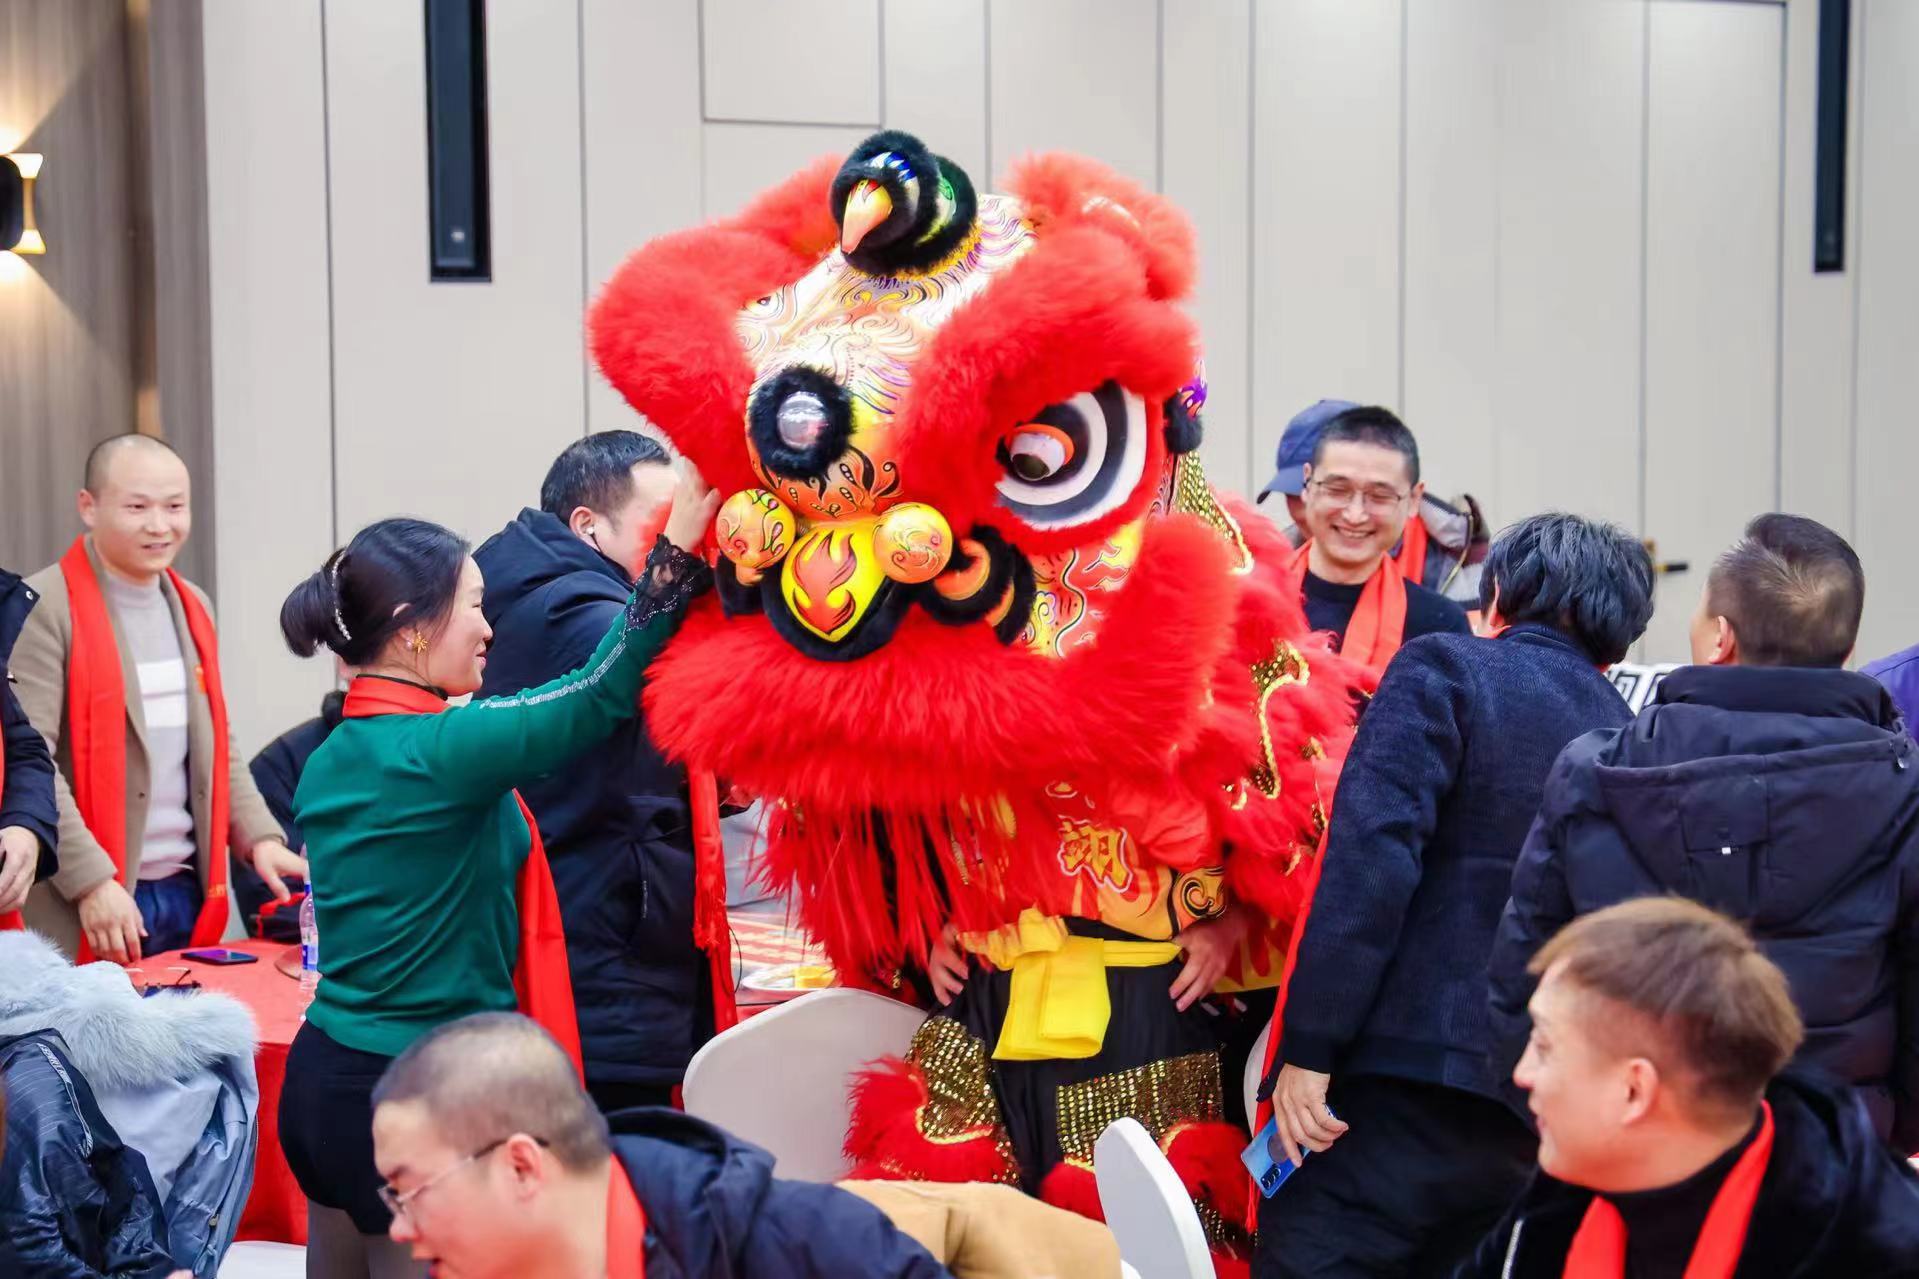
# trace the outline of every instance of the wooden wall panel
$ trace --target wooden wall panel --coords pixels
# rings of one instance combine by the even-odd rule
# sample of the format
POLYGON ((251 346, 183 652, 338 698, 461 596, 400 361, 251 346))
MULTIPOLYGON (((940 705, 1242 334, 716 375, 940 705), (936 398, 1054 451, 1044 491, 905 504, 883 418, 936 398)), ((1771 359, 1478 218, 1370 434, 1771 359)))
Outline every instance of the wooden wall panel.
POLYGON ((1754 514, 1777 506, 1777 465, 1782 59, 1785 14, 1778 6, 1654 0, 1650 12, 1646 242, 1645 534, 1656 540, 1660 559, 1690 562, 1688 574, 1662 579, 1644 653, 1652 661, 1684 661, 1689 655, 1687 631, 1709 564, 1754 514))
MULTIPOLYGON (((700 97, 699 0, 651 0, 643 5, 624 0, 581 0, 582 199, 585 246, 585 296, 594 296, 628 254, 652 237, 697 223, 703 217, 703 134, 700 97)), ((588 430, 639 429, 643 421, 595 370, 590 373, 587 392, 588 430)))
POLYGON ((192 540, 181 557, 180 570, 197 582, 216 582, 218 509, 211 404, 207 151, 202 0, 165 0, 152 8, 145 19, 146 85, 144 120, 146 128, 146 207, 150 212, 153 353, 152 384, 153 426, 183 456, 195 478, 195 518, 205 535, 192 540))
POLYGON ((335 682, 330 661, 294 658, 278 631, 278 609, 293 585, 318 568, 335 547, 329 224, 325 156, 325 85, 321 0, 284 0, 266 7, 252 0, 204 0, 204 44, 208 222, 211 485, 221 519, 200 536, 215 538, 223 661, 235 739, 248 752, 316 713, 321 694, 335 682))
POLYGON ((996 175, 987 170, 987 97, 986 0, 949 0, 939 4, 921 0, 883 0, 883 121, 886 127, 904 129, 921 137, 935 152, 956 161, 980 189, 989 189, 996 175))
POLYGON ((328 100, 338 526, 343 538, 373 519, 399 514, 425 515, 475 539, 491 534, 533 500, 555 454, 584 430, 587 371, 581 318, 584 312, 578 26, 576 7, 489 6, 487 40, 493 261, 491 282, 430 282, 428 260, 424 26, 420 6, 379 0, 326 0, 328 100))
POLYGON ((1557 506, 1638 526, 1640 499, 1645 27, 1645 7, 1613 0, 1503 0, 1500 13, 1498 271, 1499 358, 1495 385, 1497 522, 1504 522, 1557 506))
POLYGON ((1270 449, 1290 416, 1323 397, 1395 405, 1399 398, 1401 0, 1266 0, 1254 12, 1255 79, 1253 89, 1253 403, 1261 417, 1257 432, 1270 449))
POLYGON ((880 0, 702 0, 704 29, 702 47, 705 114, 709 119, 863 126, 870 131, 881 118, 880 0))
POLYGON ((834 127, 709 123, 704 126, 704 214, 709 218, 731 215, 763 191, 782 182, 822 155, 845 156, 872 131, 864 127, 834 127))
POLYGON ((1098 158, 1150 188, 1158 185, 1159 4, 1154 0, 991 0, 989 7, 990 89, 990 162, 994 179, 1024 153, 1049 150, 1069 150, 1098 158))
POLYGON ((1848 271, 1828 273, 1813 272, 1813 221, 1819 3, 1815 0, 1793 0, 1786 8, 1784 135, 1784 195, 1781 245, 1782 301, 1780 474, 1782 507, 1821 520, 1851 536, 1855 528, 1855 500, 1851 463, 1855 431, 1854 364, 1856 341, 1861 154, 1859 131, 1862 96, 1860 4, 1854 8, 1846 206, 1848 271))
POLYGON ((1163 191, 1191 217, 1198 239, 1200 277, 1190 308, 1198 322, 1208 387, 1202 455, 1209 479, 1220 488, 1251 495, 1265 482, 1283 417, 1253 413, 1249 330, 1251 246, 1249 239, 1250 170, 1251 4, 1246 0, 1202 0, 1169 15, 1162 32, 1163 191))
POLYGON ((0 566, 27 573, 50 564, 80 528, 73 508, 85 455, 97 440, 133 428, 131 208, 124 0, 0 0, 0 151, 31 150, 46 156, 37 194, 37 216, 50 251, 37 258, 0 255, 0 566))
POLYGON ((1419 440, 1424 474, 1432 491, 1448 499, 1470 492, 1492 520, 1504 513, 1496 483, 1495 390, 1499 358, 1498 289, 1500 175, 1498 167, 1499 0, 1455 0, 1443 6, 1414 2, 1406 6, 1405 229, 1402 413, 1419 440))
MULTIPOLYGON (((1919 466, 1919 260, 1919 165, 1915 165, 1915 130, 1919 128, 1919 7, 1901 0, 1868 0, 1856 38, 1863 46, 1861 163, 1859 231, 1855 259, 1858 273, 1857 426, 1855 485, 1858 548, 1868 576, 1867 612, 1860 642, 1862 660, 1919 643, 1919 574, 1912 568, 1914 489, 1919 466)), ((1825 457, 1826 466, 1839 451, 1836 441, 1825 457)))

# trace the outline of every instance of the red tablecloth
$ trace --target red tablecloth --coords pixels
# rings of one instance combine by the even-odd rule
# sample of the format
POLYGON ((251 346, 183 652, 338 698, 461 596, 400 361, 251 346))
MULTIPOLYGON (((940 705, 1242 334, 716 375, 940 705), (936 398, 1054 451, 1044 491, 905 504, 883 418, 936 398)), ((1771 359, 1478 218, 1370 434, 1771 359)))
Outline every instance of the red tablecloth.
POLYGON ((261 1033, 255 1062, 259 1086, 259 1138, 253 1187, 238 1228, 237 1239, 305 1244, 306 1240, 305 1199, 292 1176, 279 1140, 278 1113, 290 1043, 302 1020, 304 1010, 297 975, 298 946, 255 940, 230 943, 230 948, 258 955, 260 962, 223 967, 185 960, 178 951, 146 957, 139 966, 149 983, 168 984, 179 974, 166 972, 170 965, 190 968, 189 978, 207 989, 231 995, 251 1008, 261 1033), (274 962, 291 951, 295 976, 280 971, 274 962))

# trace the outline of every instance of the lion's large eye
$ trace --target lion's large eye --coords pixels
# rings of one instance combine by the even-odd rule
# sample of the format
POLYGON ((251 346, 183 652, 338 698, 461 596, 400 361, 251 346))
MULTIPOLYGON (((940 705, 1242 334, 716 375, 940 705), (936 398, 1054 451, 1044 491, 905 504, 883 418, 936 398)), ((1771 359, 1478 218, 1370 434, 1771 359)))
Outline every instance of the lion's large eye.
POLYGON ((1144 401, 1110 381, 1097 389, 1050 406, 1007 433, 997 450, 1004 473, 997 486, 1001 504, 1026 523, 1041 529, 1064 527, 1092 521, 1121 505, 1132 493, 1142 476, 1146 451, 1144 401))
POLYGON ((1041 483, 1059 473, 1075 457, 1076 449, 1071 436, 1062 430, 1042 422, 1026 423, 1007 436, 1003 446, 1003 462, 1008 472, 1018 480, 1031 484, 1041 483))

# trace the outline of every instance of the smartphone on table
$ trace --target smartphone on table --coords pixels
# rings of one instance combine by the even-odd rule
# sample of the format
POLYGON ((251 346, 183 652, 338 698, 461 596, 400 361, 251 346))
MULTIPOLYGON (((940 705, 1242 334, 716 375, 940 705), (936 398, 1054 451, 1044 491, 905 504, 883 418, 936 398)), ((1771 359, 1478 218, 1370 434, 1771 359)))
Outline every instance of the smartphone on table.
POLYGON ((198 962, 219 966, 255 963, 259 957, 246 952, 216 947, 214 948, 191 949, 181 952, 184 958, 198 962))

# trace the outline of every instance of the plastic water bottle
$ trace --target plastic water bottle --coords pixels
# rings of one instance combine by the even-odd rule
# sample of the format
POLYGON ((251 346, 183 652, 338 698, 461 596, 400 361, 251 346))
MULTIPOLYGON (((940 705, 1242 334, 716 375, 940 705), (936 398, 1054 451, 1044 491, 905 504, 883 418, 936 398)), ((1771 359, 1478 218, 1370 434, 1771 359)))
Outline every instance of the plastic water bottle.
POLYGON ((299 910, 299 926, 301 942, 301 974, 300 981, 303 1006, 311 1002, 320 979, 318 960, 318 932, 311 883, 299 910))

